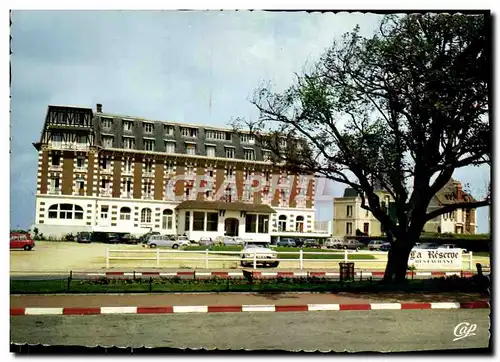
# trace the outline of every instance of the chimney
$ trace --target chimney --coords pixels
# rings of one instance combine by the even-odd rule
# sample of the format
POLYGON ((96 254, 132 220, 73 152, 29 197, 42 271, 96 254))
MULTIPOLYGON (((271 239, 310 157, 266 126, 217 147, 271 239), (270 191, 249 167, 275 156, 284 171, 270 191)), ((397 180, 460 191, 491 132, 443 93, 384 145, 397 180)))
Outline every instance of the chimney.
POLYGON ((462 201, 463 196, 462 191, 462 185, 457 183, 456 188, 457 201, 462 201))
POLYGON ((102 113, 102 104, 97 103, 96 105, 96 109, 97 113, 102 113))

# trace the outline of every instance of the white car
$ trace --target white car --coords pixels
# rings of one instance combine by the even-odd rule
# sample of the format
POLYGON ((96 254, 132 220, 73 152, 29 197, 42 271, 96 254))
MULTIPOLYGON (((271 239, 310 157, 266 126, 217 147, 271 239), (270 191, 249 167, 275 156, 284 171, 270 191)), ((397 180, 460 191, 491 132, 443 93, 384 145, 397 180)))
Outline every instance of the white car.
POLYGON ((438 247, 438 249, 461 249, 463 253, 467 253, 467 250, 463 248, 458 247, 454 244, 443 244, 438 247))
POLYGON ((162 247, 170 247, 173 249, 177 249, 181 246, 186 246, 191 245, 189 241, 186 237, 182 236, 177 236, 167 235, 161 236, 163 235, 152 235, 149 239, 146 245, 151 248, 162 247))
POLYGON ((241 266, 253 266, 254 256, 255 254, 256 264, 261 265, 268 265, 272 267, 277 267, 279 264, 279 260, 276 260, 278 255, 277 252, 269 248, 269 242, 262 242, 253 241, 249 242, 246 242, 241 254, 241 266))
POLYGON ((222 239, 222 244, 226 246, 243 246, 245 243, 243 239, 239 237, 235 237, 225 236, 222 239))

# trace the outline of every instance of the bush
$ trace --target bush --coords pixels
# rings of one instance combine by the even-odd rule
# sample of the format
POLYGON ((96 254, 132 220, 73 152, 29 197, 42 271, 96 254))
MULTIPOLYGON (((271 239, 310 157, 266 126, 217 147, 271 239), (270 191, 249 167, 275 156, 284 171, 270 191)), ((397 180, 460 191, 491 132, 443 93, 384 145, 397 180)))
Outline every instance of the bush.
POLYGON ((63 240, 68 241, 74 241, 76 236, 71 233, 69 233, 65 235, 63 240))

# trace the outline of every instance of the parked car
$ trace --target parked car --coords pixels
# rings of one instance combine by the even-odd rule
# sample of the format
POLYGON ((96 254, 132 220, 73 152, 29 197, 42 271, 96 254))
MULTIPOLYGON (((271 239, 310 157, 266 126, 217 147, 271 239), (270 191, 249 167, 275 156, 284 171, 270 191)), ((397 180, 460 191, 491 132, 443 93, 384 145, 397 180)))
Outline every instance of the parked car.
POLYGON ((349 239, 347 240, 343 240, 336 245, 337 249, 341 249, 360 250, 361 248, 365 247, 365 244, 355 239, 349 239))
POLYGON ((214 244, 214 241, 209 237, 201 237, 199 241, 199 245, 201 245, 210 246, 214 244))
POLYGON ((79 243, 91 243, 92 235, 90 232, 78 232, 76 237, 76 241, 79 243))
POLYGON ((140 242, 144 244, 146 244, 151 236, 154 235, 160 235, 160 233, 158 232, 149 232, 147 233, 142 235, 139 239, 140 242))
POLYGON ((389 251, 391 247, 391 243, 388 242, 384 242, 380 247, 378 250, 383 251, 389 251))
POLYGON ((321 248, 321 247, 320 243, 313 239, 306 239, 302 247, 307 248, 321 248))
POLYGON ((296 245, 295 241, 293 239, 289 238, 280 238, 280 239, 277 244, 277 246, 288 247, 295 247, 296 245))
POLYGON ((458 247, 454 244, 443 244, 438 247, 438 249, 461 249, 463 253, 467 253, 467 250, 463 248, 458 247))
POLYGON ((119 234, 114 233, 110 233, 106 235, 105 238, 104 242, 107 243, 115 244, 120 243, 121 238, 119 234))
POLYGON ((337 244, 341 243, 342 241, 342 239, 338 238, 331 238, 325 242, 325 246, 328 248, 335 248, 337 244))
POLYGON ((279 264, 279 260, 269 260, 272 259, 277 259, 277 252, 269 248, 269 243, 265 242, 251 241, 245 243, 241 255, 240 253, 241 260, 240 264, 244 267, 253 265, 254 256, 255 254, 256 264, 259 265, 268 265, 272 267, 277 267, 279 264))
POLYGON ((177 249, 182 246, 186 246, 190 244, 189 240, 185 237, 181 236, 163 235, 152 235, 147 242, 146 246, 151 248, 162 247, 170 247, 173 249, 177 249))
POLYGON ((434 243, 423 243, 419 245, 418 248, 423 249, 436 249, 440 246, 438 244, 434 243))
POLYGON ((375 250, 379 250, 383 243, 384 245, 385 241, 381 240, 371 240, 368 244, 368 249, 371 251, 375 250))
POLYGON ((124 235, 119 237, 119 243, 130 244, 138 244, 140 241, 140 239, 135 236, 131 234, 126 234, 124 235))
POLYGON ((298 247, 302 247, 304 245, 305 239, 301 238, 295 238, 295 246, 298 247))
POLYGON ((226 246, 243 246, 245 243, 243 239, 239 237, 235 237, 225 236, 222 239, 222 244, 226 246))
POLYGON ((10 235, 10 249, 23 249, 27 251, 28 251, 32 250, 35 246, 35 242, 34 241, 29 233, 25 233, 11 232, 10 235))

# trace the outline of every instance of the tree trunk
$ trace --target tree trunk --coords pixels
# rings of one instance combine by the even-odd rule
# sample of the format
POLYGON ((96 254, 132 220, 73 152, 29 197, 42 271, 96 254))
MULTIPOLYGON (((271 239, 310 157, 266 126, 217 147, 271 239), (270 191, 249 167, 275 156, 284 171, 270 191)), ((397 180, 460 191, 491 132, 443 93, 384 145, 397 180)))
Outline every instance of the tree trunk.
POLYGON ((406 279, 406 274, 408 265, 408 261, 409 255, 414 244, 414 242, 400 242, 396 240, 393 242, 388 254, 388 260, 383 280, 384 283, 393 283, 398 284, 403 283, 406 279))

